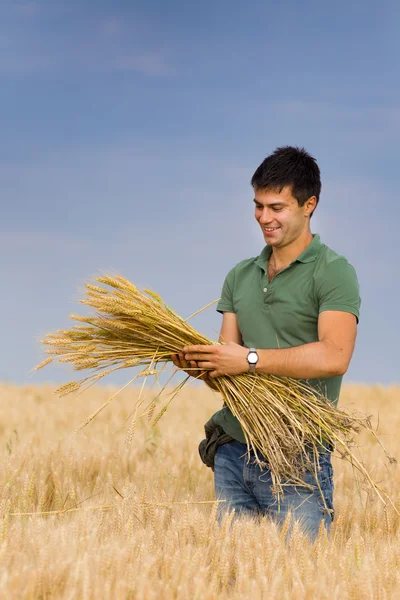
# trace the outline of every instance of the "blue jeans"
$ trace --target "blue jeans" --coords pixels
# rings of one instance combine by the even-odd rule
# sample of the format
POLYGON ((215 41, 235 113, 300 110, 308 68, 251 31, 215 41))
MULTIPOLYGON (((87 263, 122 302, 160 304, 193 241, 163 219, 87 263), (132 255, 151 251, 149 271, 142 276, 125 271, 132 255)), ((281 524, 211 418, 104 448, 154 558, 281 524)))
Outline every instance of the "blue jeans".
POLYGON ((266 468, 261 469, 254 461, 254 454, 250 453, 250 461, 247 459, 247 445, 236 441, 218 447, 215 458, 214 471, 215 492, 218 500, 226 500, 218 504, 218 518, 220 522, 225 513, 235 510, 235 516, 247 515, 252 516, 268 515, 282 527, 288 513, 292 513, 288 534, 292 530, 295 520, 299 522, 301 528, 313 542, 316 538, 322 520, 328 534, 333 516, 333 471, 330 453, 319 454, 320 471, 318 473, 318 479, 326 504, 326 508, 317 485, 314 473, 307 470, 302 477, 304 482, 313 486, 313 490, 300 486, 284 486, 284 496, 279 503, 272 493, 272 481, 270 471, 266 468))

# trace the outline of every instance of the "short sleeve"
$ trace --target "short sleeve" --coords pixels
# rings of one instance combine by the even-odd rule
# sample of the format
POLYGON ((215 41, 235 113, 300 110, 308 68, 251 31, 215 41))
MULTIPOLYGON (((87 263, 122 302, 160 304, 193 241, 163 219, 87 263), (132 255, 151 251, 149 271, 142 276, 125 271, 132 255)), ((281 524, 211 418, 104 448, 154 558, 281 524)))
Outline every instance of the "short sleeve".
POLYGON ((233 268, 228 274, 225 279, 223 285, 221 294, 221 298, 218 303, 216 309, 219 313, 230 312, 235 312, 233 302, 233 295, 235 276, 235 269, 233 268))
POLYGON ((318 297, 319 313, 329 310, 349 312, 355 315, 358 323, 359 317, 361 300, 358 280, 356 272, 353 266, 344 258, 340 258, 331 262, 320 276, 316 284, 316 292, 318 297))

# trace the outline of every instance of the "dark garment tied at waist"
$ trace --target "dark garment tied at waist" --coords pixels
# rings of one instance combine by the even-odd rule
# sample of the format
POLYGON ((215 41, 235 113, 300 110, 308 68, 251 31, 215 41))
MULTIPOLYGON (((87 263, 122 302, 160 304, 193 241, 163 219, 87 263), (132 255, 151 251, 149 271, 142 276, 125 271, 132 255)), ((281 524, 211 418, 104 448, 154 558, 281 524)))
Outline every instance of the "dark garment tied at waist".
POLYGON ((199 451, 200 457, 203 463, 214 471, 214 461, 217 448, 222 445, 235 441, 236 440, 225 432, 220 425, 215 424, 211 418, 204 426, 206 438, 199 443, 199 451))

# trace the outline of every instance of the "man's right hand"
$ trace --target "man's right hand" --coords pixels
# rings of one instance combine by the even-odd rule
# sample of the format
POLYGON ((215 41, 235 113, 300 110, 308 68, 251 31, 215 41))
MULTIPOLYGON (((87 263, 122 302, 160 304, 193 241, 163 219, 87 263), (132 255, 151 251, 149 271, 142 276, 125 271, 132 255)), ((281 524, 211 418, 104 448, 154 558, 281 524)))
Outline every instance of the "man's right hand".
POLYGON ((186 361, 183 352, 179 352, 181 353, 171 355, 171 359, 175 366, 181 369, 186 373, 191 376, 195 377, 202 380, 213 390, 218 391, 217 387, 213 381, 209 376, 209 372, 200 370, 196 361, 186 361))

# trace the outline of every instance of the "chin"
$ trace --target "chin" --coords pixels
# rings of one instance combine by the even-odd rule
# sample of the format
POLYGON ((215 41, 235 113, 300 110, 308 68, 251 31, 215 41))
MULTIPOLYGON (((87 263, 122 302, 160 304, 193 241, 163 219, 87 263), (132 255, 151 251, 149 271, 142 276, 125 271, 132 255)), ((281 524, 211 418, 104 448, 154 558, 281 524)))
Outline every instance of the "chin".
POLYGON ((270 246, 276 246, 280 244, 281 240, 275 239, 271 239, 267 236, 264 236, 264 239, 266 243, 270 246))

